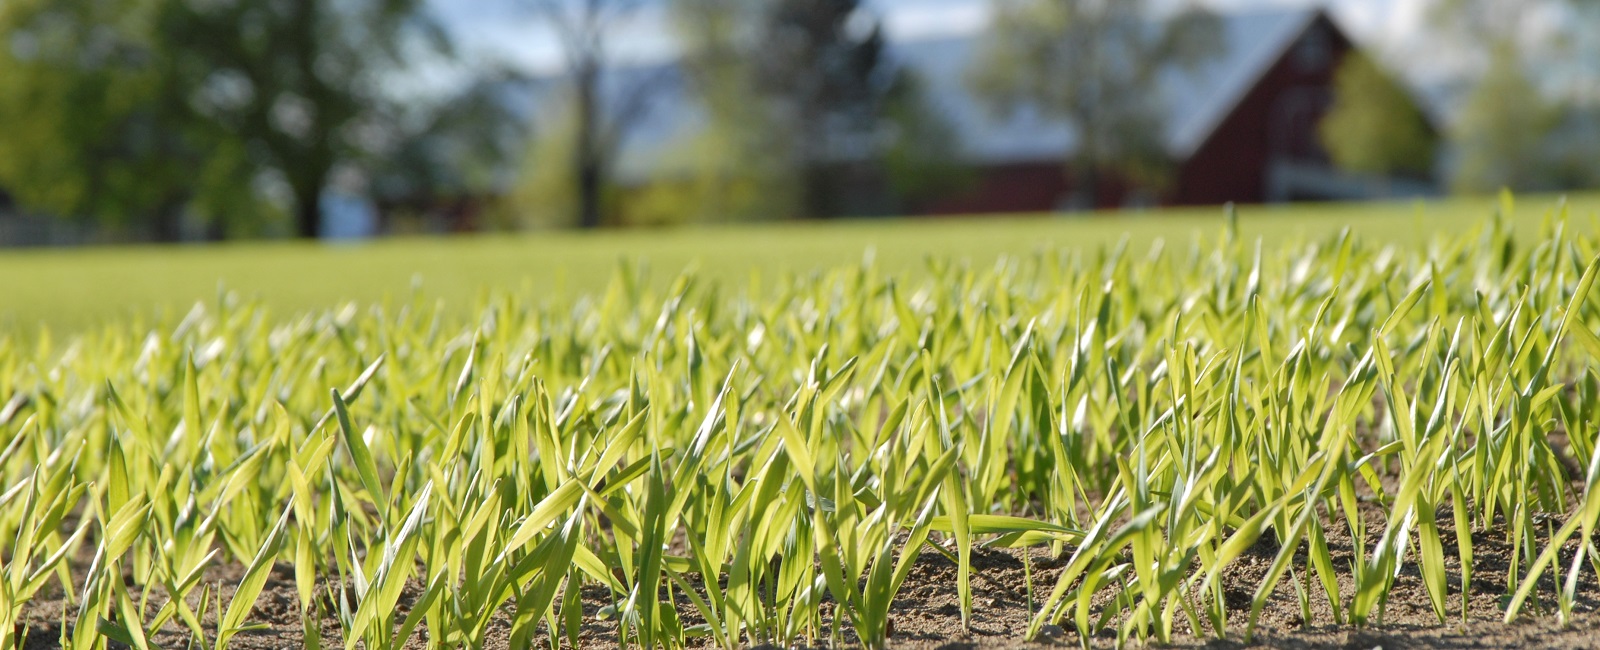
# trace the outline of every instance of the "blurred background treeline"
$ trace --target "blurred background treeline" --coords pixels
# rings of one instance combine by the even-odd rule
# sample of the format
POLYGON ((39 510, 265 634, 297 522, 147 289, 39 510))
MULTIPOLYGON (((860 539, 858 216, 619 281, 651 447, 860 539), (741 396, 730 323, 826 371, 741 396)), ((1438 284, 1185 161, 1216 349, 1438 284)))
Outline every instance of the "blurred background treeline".
POLYGON ((1600 2, 1582 0, 1346 0, 1272 3, 1104 0, 0 0, 0 244, 207 240, 250 237, 345 238, 389 234, 849 217, 1060 211, 1220 203, 1385 198, 1510 190, 1569 190, 1600 184, 1600 2))

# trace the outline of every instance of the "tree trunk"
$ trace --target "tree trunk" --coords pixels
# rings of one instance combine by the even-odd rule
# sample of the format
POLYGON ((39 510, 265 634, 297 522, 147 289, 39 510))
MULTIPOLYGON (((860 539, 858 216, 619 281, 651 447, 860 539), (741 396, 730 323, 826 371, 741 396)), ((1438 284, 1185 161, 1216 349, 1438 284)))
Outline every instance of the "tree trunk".
POLYGON ((1081 186, 1079 193, 1083 200, 1085 211, 1093 211, 1099 207, 1101 174, 1098 152, 1094 150, 1096 144, 1095 137, 1086 138, 1086 146, 1090 149, 1087 155, 1078 166, 1076 182, 1081 186))
POLYGON ((808 105, 801 108, 793 132, 798 135, 798 140, 793 143, 798 158, 799 204, 802 219, 819 219, 828 216, 829 192, 824 144, 827 132, 820 125, 822 121, 817 115, 822 112, 820 108, 808 105))
POLYGON ((1080 167, 1080 181, 1082 185, 1081 195, 1083 196, 1087 211, 1092 211, 1099 208, 1100 190, 1099 186, 1100 176, 1098 165, 1091 160, 1080 167))
POLYGON ((182 233, 181 228, 183 201, 179 199, 175 199, 166 202, 159 206, 153 216, 153 237, 157 243, 175 243, 180 241, 182 233))
POLYGON ((601 181, 602 175, 598 161, 591 158, 580 161, 577 177, 579 200, 579 226, 585 229, 594 229, 602 226, 601 201, 601 181))
POLYGON ((600 149, 598 85, 599 79, 599 66, 597 61, 586 59, 577 74, 577 126, 574 167, 578 208, 578 225, 586 230, 602 227, 601 195, 603 180, 603 162, 600 149))
POLYGON ((295 236, 302 239, 317 239, 320 235, 323 217, 320 202, 320 182, 307 188, 302 187, 295 190, 296 197, 295 204, 295 236))
POLYGON ((820 219, 834 216, 830 208, 831 196, 828 170, 821 163, 809 162, 804 164, 802 171, 801 204, 804 218, 813 219, 820 219))
POLYGON ((1077 122, 1081 139, 1078 160, 1074 172, 1077 178, 1073 181, 1081 186, 1077 193, 1087 205, 1087 211, 1092 211, 1099 206, 1099 192, 1101 153, 1100 148, 1100 137, 1104 126, 1099 118, 1098 107, 1091 102, 1080 107, 1077 122))

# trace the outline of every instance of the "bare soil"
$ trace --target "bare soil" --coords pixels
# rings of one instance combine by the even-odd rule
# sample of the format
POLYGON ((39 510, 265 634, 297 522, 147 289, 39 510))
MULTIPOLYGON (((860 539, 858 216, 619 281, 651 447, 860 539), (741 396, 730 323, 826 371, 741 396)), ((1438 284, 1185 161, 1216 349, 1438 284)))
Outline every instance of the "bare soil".
MULTIPOLYGON (((1363 629, 1335 624, 1332 609, 1318 583, 1309 584, 1310 621, 1305 621, 1290 576, 1281 581, 1261 616, 1254 638, 1248 641, 1241 636, 1252 595, 1277 551, 1270 543, 1260 543, 1234 564, 1223 582, 1230 627, 1220 639, 1208 630, 1190 630, 1185 616, 1178 616, 1172 645, 1180 647, 1247 648, 1466 648, 1531 647, 1600 648, 1600 585, 1586 563, 1571 624, 1562 628, 1554 617, 1556 579, 1548 572, 1516 623, 1502 624, 1512 550, 1503 532, 1480 532, 1473 535, 1476 566, 1468 592, 1467 622, 1461 622, 1462 587, 1454 554, 1454 531, 1443 531, 1451 582, 1447 601, 1450 623, 1439 624, 1417 571, 1409 567, 1398 577, 1377 622, 1363 629)), ((912 649, 989 649, 1080 645, 1069 623, 1038 643, 1023 639, 1030 615, 1023 560, 1019 551, 974 548, 974 617, 968 630, 961 626, 956 589, 956 566, 936 552, 923 552, 894 604, 892 647, 912 649)), ((236 637, 232 648, 258 650, 302 647, 302 631, 292 566, 277 565, 250 618, 268 628, 236 637)), ((58 588, 48 588, 24 608, 28 650, 58 649, 62 623, 71 626, 76 607, 67 603, 58 588)), ((580 642, 583 647, 617 647, 617 625, 598 618, 599 609, 612 603, 606 589, 591 586, 583 591, 585 621, 580 642)), ((1065 562, 1035 550, 1031 558, 1036 598, 1048 593, 1065 562)), ((228 601, 241 570, 237 565, 212 568, 205 577, 228 601)), ((1329 532, 1335 567, 1348 568, 1353 559, 1351 540, 1331 527, 1329 532)), ((509 647, 509 621, 503 613, 490 623, 491 648, 509 647)), ((187 633, 171 624, 152 640, 167 649, 187 646, 187 633)), ((323 647, 342 647, 338 626, 328 619, 322 626, 323 647)), ((677 606, 686 625, 701 622, 686 597, 677 606)), ((422 589, 414 583, 400 603, 402 614, 422 589)), ((1110 647, 1117 639, 1109 634, 1090 640, 1097 647, 1110 647)), ((422 628, 407 647, 423 648, 428 630, 422 628)), ((1292 566, 1296 578, 1306 579, 1304 556, 1292 566)), ((1352 582, 1347 575, 1340 577, 1348 601, 1352 582)), ((207 625, 214 624, 214 613, 207 613, 207 625)), ((825 620, 832 608, 824 604, 825 620)))

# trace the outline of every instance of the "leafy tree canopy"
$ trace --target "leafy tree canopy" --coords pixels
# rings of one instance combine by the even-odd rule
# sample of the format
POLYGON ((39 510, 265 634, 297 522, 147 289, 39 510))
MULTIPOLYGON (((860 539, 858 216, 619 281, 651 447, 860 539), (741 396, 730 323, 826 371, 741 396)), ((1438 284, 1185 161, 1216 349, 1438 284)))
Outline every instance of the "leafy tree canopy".
POLYGON ((1334 104, 1319 126, 1320 139, 1336 165, 1350 171, 1383 175, 1397 173, 1425 175, 1432 169, 1437 143, 1437 135, 1409 93, 1371 57, 1353 50, 1341 63, 1335 77, 1334 104))
POLYGON ((0 144, 0 182, 26 206, 49 212, 121 222, 156 221, 164 235, 183 214, 256 226, 273 214, 290 214, 293 233, 315 237, 323 221, 318 199, 337 167, 363 165, 395 147, 405 134, 388 76, 420 57, 438 56, 448 51, 443 32, 421 11, 422 0, 126 0, 118 2, 54 2, 50 0, 9 0, 0 11, 0 70, 0 118, 11 130, 0 144))

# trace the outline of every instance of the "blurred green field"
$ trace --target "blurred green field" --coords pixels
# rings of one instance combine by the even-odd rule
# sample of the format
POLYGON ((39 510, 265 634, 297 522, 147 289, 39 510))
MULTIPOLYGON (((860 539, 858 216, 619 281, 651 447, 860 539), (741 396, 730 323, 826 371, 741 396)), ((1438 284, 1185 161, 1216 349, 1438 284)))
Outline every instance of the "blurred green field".
MULTIPOLYGON (((894 219, 842 222, 771 224, 591 233, 572 232, 397 239, 355 244, 259 243, 202 246, 156 246, 0 252, 0 276, 6 283, 0 303, 0 329, 31 338, 42 326, 58 334, 77 331, 113 320, 180 315, 196 301, 214 298, 221 287, 261 301, 280 313, 330 307, 342 301, 373 301, 410 292, 414 286, 452 306, 468 306, 486 288, 508 288, 539 299, 595 290, 604 284, 623 257, 647 264, 655 281, 664 282, 691 264, 707 279, 742 288, 755 281, 769 283, 784 274, 857 260, 870 248, 887 271, 916 267, 931 253, 985 264, 1003 254, 1021 254, 1057 246, 1092 248, 1128 237, 1131 246, 1144 248, 1160 237, 1170 245, 1217 233, 1225 221, 1220 207, 1069 216, 1051 215, 922 220, 894 219)), ((1241 207, 1240 235, 1272 244, 1325 235, 1348 225, 1359 237, 1410 243, 1481 220, 1496 209, 1498 199, 1484 197, 1414 202, 1241 207)), ((1530 233, 1564 200, 1554 196, 1518 197, 1513 219, 1517 231, 1530 233)), ((1572 227, 1593 231, 1600 222, 1600 193, 1568 197, 1572 227)))

